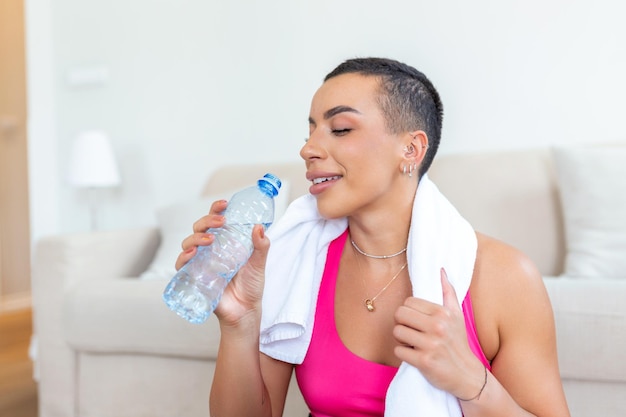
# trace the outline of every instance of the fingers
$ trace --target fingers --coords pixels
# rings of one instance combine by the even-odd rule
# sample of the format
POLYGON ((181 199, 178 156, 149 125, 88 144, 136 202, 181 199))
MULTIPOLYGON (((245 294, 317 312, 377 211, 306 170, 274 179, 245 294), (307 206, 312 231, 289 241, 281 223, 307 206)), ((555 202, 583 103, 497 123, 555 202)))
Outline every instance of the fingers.
MULTIPOLYGON (((432 332, 432 324, 436 321, 432 320, 439 315, 445 315, 445 310, 439 305, 429 302, 425 300, 413 297, 408 297, 403 304, 397 309, 395 313, 396 328, 401 327, 422 332, 432 332)), ((411 345, 415 344, 409 343, 403 337, 403 341, 411 345)))
POLYGON ((396 355, 402 360, 407 361, 407 355, 413 354, 408 350, 425 347, 428 340, 428 335, 434 332, 433 326, 438 322, 433 319, 437 314, 437 305, 418 298, 411 297, 406 299, 404 304, 397 309, 395 313, 395 318, 396 324, 393 330, 393 335, 399 344, 400 349, 397 349, 396 355))
POLYGON ((449 281, 445 270, 441 268, 440 273, 441 287, 443 302, 439 304, 410 296, 395 312, 396 324, 393 329, 393 335, 397 342, 393 352, 397 358, 419 369, 422 374, 432 385, 454 394, 458 392, 465 396, 467 389, 459 390, 461 379, 458 375, 464 375, 468 363, 472 363, 475 357, 468 346, 464 315, 459 305, 455 290, 449 281))
POLYGON ((252 239, 254 247, 254 250, 249 260, 250 265, 257 271, 264 271, 267 257, 267 254, 269 250, 270 244, 269 238, 265 235, 265 231, 263 225, 255 225, 252 234, 252 239))
POLYGON ((204 216, 197 221, 193 225, 193 233, 203 233, 210 228, 219 227, 223 225, 225 220, 222 214, 226 208, 227 204, 227 200, 218 200, 212 204, 208 215, 204 216))
POLYGON ((181 268, 197 253, 197 247, 211 244, 214 240, 214 235, 205 232, 212 228, 218 228, 224 225, 225 219, 222 213, 225 209, 227 205, 227 200, 216 200, 211 206, 209 213, 198 220, 192 225, 193 233, 184 239, 181 244, 183 251, 180 253, 175 262, 175 267, 177 270, 181 268))
MULTIPOLYGON (((227 205, 227 200, 217 200, 212 205, 209 214, 201 218, 193 224, 193 233, 185 238, 182 242, 181 246, 183 250, 176 259, 175 266, 177 270, 181 268, 191 259, 196 255, 198 246, 206 246, 212 244, 215 239, 214 235, 206 232, 207 230, 222 227, 225 222, 225 218, 222 214, 227 205)), ((261 272, 265 267, 265 262, 270 244, 262 225, 255 225, 252 236, 254 248, 255 249, 251 257, 253 267, 261 272)))
POLYGON ((200 233, 196 233, 191 235, 184 239, 182 245, 183 251, 179 255, 176 260, 175 265, 176 270, 182 268, 197 252, 197 248, 200 246, 205 246, 210 244, 214 241, 214 237, 212 234, 200 233))
POLYGON ((442 287, 443 297, 443 306, 459 311, 461 311, 461 309, 456 292, 449 280, 446 272, 444 268, 441 268, 440 273, 442 287))
MULTIPOLYGON (((397 309, 395 315, 396 325, 394 329, 394 336, 402 346, 407 346, 411 348, 427 346, 430 340, 445 340, 458 318, 462 316, 462 311, 454 288, 449 281, 445 269, 441 268, 440 272, 443 300, 443 305, 414 297, 407 298, 402 306, 397 309)), ((429 349, 434 347, 429 345, 429 349)))
POLYGON ((228 201, 224 199, 220 199, 222 200, 217 200, 213 202, 210 209, 209 214, 221 214, 226 208, 228 204, 228 201))

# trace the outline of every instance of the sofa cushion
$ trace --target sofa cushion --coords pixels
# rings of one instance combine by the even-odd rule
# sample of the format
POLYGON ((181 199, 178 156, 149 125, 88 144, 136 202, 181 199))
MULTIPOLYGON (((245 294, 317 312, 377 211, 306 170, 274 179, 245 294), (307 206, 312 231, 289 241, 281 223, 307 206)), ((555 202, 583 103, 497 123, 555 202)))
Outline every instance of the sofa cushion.
POLYGON ((626 146, 596 147, 580 147, 554 148, 554 155, 560 189, 560 195, 564 216, 567 250, 565 272, 567 276, 579 278, 626 278, 626 146))
POLYGON ((191 324, 168 309, 161 296, 168 280, 140 280, 136 278, 104 278, 102 279, 84 279, 66 291, 63 307, 63 327, 65 340, 74 350, 101 353, 135 353, 149 355, 160 355, 207 359, 216 360, 220 334, 218 321, 213 314, 204 324, 191 324))
POLYGON ((557 343, 560 369, 563 379, 595 381, 619 381, 626 384, 626 361, 620 360, 626 350, 626 305, 623 301, 626 297, 626 280, 619 280, 598 278, 593 280, 559 277, 544 279, 554 312, 557 335, 557 343))

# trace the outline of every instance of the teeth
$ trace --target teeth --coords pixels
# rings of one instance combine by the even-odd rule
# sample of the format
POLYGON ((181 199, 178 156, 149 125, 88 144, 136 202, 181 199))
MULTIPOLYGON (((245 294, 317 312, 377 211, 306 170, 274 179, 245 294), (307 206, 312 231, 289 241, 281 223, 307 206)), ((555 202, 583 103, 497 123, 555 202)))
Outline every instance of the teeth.
POLYGON ((320 183, 341 178, 340 176, 335 176, 331 177, 326 177, 316 178, 312 181, 314 185, 315 184, 320 184, 320 183))

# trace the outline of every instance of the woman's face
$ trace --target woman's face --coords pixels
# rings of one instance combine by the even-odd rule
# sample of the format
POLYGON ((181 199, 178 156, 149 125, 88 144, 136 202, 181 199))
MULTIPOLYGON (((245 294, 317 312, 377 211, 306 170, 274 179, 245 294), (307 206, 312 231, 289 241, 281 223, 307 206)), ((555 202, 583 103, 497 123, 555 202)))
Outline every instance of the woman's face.
POLYGON ((410 193, 406 181, 401 174, 401 166, 404 162, 403 149, 410 141, 410 134, 394 135, 387 132, 384 118, 377 100, 379 84, 378 78, 356 74, 344 74, 327 80, 315 94, 312 101, 309 120, 309 138, 300 153, 306 163, 308 180, 312 182, 310 192, 316 197, 320 214, 328 219, 346 216, 370 210, 383 210, 403 193, 410 193))

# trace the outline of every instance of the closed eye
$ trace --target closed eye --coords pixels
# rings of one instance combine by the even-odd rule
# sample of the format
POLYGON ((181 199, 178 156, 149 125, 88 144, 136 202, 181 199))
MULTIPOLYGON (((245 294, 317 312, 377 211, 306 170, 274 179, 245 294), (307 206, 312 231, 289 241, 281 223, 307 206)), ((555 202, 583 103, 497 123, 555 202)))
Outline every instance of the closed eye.
POLYGON ((339 136, 343 136, 349 133, 352 129, 348 129, 348 128, 346 129, 333 129, 332 132, 334 135, 339 136))

